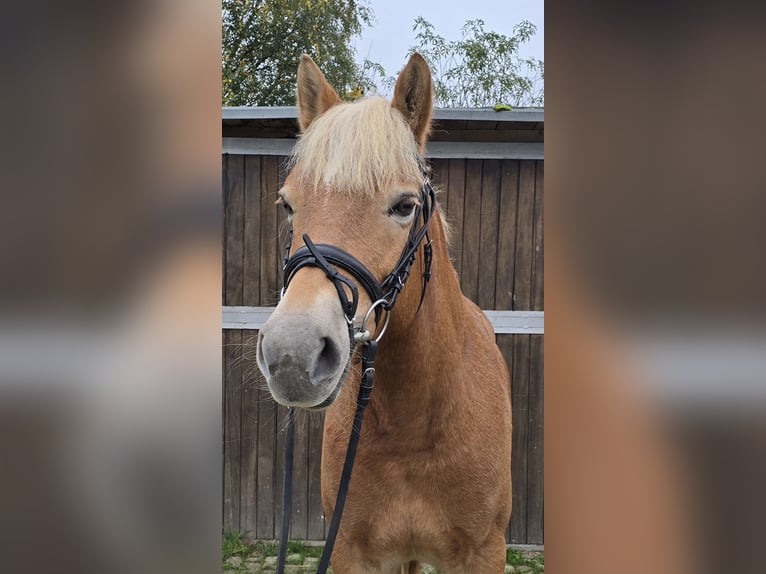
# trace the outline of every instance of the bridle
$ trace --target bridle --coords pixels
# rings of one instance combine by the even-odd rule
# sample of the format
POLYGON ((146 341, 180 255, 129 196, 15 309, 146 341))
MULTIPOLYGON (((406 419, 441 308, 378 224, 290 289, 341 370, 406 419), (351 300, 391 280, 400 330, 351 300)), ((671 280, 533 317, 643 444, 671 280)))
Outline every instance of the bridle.
MULTIPOLYGON (((325 574, 331 557, 343 510, 363 421, 363 416, 373 390, 374 361, 378 343, 385 332, 394 306, 408 279, 421 242, 425 239, 423 282, 418 312, 422 304, 431 273, 432 251, 431 241, 428 235, 428 227, 435 210, 435 193, 429 179, 424 160, 419 157, 418 162, 423 178, 420 194, 420 202, 415 211, 407 242, 393 270, 380 282, 359 260, 340 248, 326 244, 315 244, 306 233, 302 237, 305 244, 291 256, 292 230, 290 230, 285 254, 283 274, 283 295, 298 271, 305 267, 316 267, 322 270, 335 287, 348 325, 350 345, 349 355, 353 354, 357 345, 361 345, 361 381, 354 420, 351 431, 335 506, 323 553, 316 574, 325 574), (358 326, 355 321, 359 298, 357 287, 349 277, 338 270, 345 271, 358 282, 367 293, 372 304, 358 326), (377 327, 381 316, 385 312, 385 322, 373 336, 367 325, 373 312, 377 327), (347 296, 346 289, 351 292, 351 299, 347 296)), ((285 448, 285 461, 280 544, 277 565, 277 574, 284 573, 291 508, 291 493, 294 433, 294 415, 289 411, 285 448)))

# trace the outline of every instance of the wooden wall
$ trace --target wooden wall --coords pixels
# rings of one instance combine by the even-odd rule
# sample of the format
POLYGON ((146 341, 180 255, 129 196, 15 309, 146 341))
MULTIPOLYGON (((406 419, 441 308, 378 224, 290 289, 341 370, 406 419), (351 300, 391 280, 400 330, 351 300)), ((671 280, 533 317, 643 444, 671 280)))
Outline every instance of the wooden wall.
MULTIPOLYGON (((451 255, 461 279, 463 292, 485 310, 543 310, 543 160, 435 159, 431 161, 433 180, 440 189, 438 200, 452 227, 451 255)), ((224 487, 223 528, 245 532, 249 538, 272 540, 278 537, 282 475, 285 410, 273 403, 255 363, 256 331, 223 330, 223 406, 224 487)), ((272 306, 278 301, 285 226, 283 212, 274 202, 283 178, 284 156, 247 156, 223 154, 224 221, 223 305, 272 306)), ((509 531, 509 543, 543 544, 543 335, 497 335, 497 342, 507 361, 512 377, 513 424, 513 511, 509 531)), ((297 420, 291 538, 323 540, 326 526, 319 498, 319 475, 322 434, 322 413, 300 413, 297 420)))

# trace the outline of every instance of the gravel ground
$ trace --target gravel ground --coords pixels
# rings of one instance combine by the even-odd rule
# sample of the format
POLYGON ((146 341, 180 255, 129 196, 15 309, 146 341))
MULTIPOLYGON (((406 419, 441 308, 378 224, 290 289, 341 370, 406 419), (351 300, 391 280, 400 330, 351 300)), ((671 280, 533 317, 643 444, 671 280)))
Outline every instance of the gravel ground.
MULTIPOLYGON (((262 556, 254 554, 248 556, 231 556, 224 563, 223 574, 263 574, 276 572, 276 556, 262 556)), ((505 574, 536 574, 545 572, 542 562, 542 553, 536 552, 522 552, 518 553, 526 564, 506 565, 505 574)), ((297 554, 287 554, 285 574, 304 574, 316 571, 319 559, 315 557, 305 556, 297 554)), ((438 574, 437 569, 427 565, 421 569, 422 574, 438 574)))

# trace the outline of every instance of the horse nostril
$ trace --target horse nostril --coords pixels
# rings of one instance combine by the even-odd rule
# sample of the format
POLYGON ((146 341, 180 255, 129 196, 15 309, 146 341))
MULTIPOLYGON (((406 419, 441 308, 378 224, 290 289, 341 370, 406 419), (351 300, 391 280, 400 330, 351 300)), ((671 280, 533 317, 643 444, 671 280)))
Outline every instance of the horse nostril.
POLYGON ((341 359, 339 350, 336 344, 329 337, 323 337, 320 342, 321 346, 320 350, 312 366, 310 374, 311 383, 315 385, 320 383, 327 378, 333 376, 337 370, 341 359))
POLYGON ((257 363, 260 369, 264 376, 269 377, 269 373, 268 364, 265 358, 263 349, 264 343, 264 338, 262 332, 259 332, 257 344, 257 363))

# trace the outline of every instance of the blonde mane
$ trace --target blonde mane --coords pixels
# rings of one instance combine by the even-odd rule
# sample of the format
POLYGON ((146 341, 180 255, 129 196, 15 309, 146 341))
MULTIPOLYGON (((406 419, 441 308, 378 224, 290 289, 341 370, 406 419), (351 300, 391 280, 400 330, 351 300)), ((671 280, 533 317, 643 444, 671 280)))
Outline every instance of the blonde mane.
POLYGON ((373 194, 376 190, 411 184, 420 187, 423 178, 417 163, 418 147, 412 132, 402 115, 385 99, 378 97, 370 97, 354 103, 337 104, 315 119, 306 131, 297 141, 290 159, 290 169, 295 168, 300 183, 312 189, 345 193, 360 193, 373 194))

